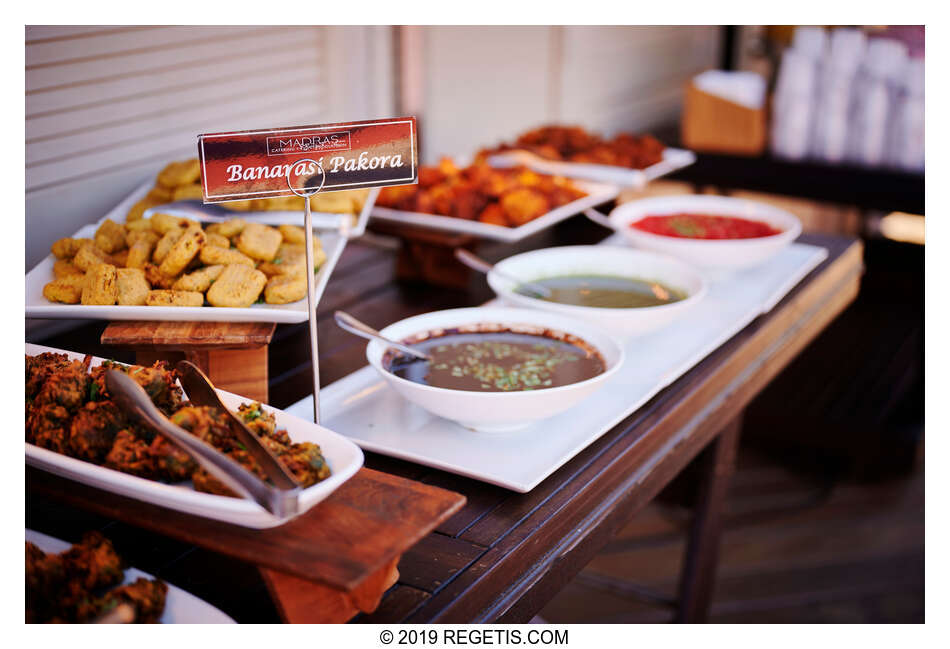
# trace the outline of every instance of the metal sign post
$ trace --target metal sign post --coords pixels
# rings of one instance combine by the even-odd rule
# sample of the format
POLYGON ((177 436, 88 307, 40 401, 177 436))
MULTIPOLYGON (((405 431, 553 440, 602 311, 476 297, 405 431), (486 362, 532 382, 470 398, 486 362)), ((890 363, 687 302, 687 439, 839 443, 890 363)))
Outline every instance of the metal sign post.
MULTIPOLYGON (((320 423, 319 394, 320 389, 314 269, 313 230, 310 198, 321 191, 338 191, 412 184, 418 181, 418 154, 415 117, 404 117, 258 130, 248 130, 202 134, 198 136, 198 153, 204 203, 219 203, 294 195, 304 198, 308 315, 313 377, 314 423, 320 423)), ((337 228, 341 236, 347 237, 351 227, 350 218, 342 218, 337 228)))
POLYGON ((300 191, 293 186, 290 179, 292 169, 288 168, 287 179, 288 186, 294 194, 304 199, 305 235, 307 274, 308 314, 313 385, 313 401, 314 423, 320 423, 319 392, 320 388, 316 306, 314 276, 313 231, 310 197, 318 193, 324 186, 326 178, 321 162, 310 159, 303 159, 299 162, 313 162, 318 168, 321 179, 320 186, 311 191, 300 191))

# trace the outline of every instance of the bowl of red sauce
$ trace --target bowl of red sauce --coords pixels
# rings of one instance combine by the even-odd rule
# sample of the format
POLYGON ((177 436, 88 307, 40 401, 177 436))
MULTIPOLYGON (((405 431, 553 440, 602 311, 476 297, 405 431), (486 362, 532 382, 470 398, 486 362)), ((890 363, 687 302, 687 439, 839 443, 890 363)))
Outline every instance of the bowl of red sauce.
POLYGON ((614 209, 610 216, 611 225, 637 248, 668 254, 699 267, 711 269, 733 269, 757 266, 772 258, 801 234, 801 223, 793 214, 773 206, 748 200, 721 196, 688 195, 651 198, 625 203, 614 209))

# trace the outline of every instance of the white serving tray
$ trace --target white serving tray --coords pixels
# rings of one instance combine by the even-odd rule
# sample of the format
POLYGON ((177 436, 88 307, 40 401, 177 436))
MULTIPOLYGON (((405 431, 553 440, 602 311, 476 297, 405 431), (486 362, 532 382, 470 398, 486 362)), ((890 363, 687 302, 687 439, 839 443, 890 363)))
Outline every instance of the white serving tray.
MULTIPOLYGON (((367 450, 452 472, 523 493, 531 490, 560 466, 636 410, 764 312, 771 310, 795 285, 828 256, 824 248, 795 243, 764 265, 711 281, 708 294, 687 316, 658 331, 626 342, 626 363, 602 388, 573 409, 525 429, 509 433, 490 434, 474 432, 405 401, 368 365, 321 390, 323 421, 367 450)), ((303 417, 313 409, 310 396, 286 409, 303 417)), ((604 244, 624 245, 620 235, 611 235, 604 244)))
POLYGON ((619 187, 601 182, 578 181, 574 184, 588 195, 557 208, 521 226, 514 228, 445 216, 398 210, 374 205, 371 213, 372 217, 381 220, 446 231, 469 234, 484 238, 509 242, 515 242, 534 234, 587 209, 614 199, 619 193, 619 187))
MULTIPOLYGON (((233 498, 195 491, 188 482, 177 484, 168 484, 138 477, 70 457, 26 443, 26 463, 54 474, 121 495, 179 511, 250 528, 263 529, 278 526, 290 520, 278 518, 250 500, 233 498)), ((357 446, 346 438, 324 427, 265 405, 264 409, 274 414, 278 428, 286 429, 294 442, 310 441, 319 445, 332 473, 328 479, 302 490, 299 499, 301 514, 316 505, 356 473, 363 463, 363 454, 357 446)), ((84 356, 78 353, 27 343, 26 354, 34 355, 44 352, 66 353, 70 358, 82 360, 84 356)), ((236 410, 240 404, 252 400, 218 389, 221 399, 228 408, 236 410)), ((91 367, 99 366, 104 359, 94 357, 91 367)))
POLYGON ((662 161, 641 170, 609 165, 556 161, 548 160, 528 151, 522 150, 514 150, 491 155, 488 160, 491 165, 501 167, 508 167, 524 165, 538 172, 578 179, 584 179, 638 189, 643 187, 649 182, 695 163, 696 157, 692 151, 668 147, 664 151, 662 161))
MULTIPOLYGON (((218 609, 199 598, 171 584, 168 584, 164 612, 158 621, 163 624, 235 624, 234 620, 218 609)), ((30 529, 25 530, 25 540, 33 543, 45 552, 58 554, 69 549, 72 544, 30 529)), ((134 568, 127 568, 125 572, 125 578, 121 585, 130 584, 139 578, 154 579, 153 575, 134 568)))
MULTIPOLYGON (((169 307, 63 304, 50 301, 43 296, 43 286, 54 278, 53 267, 56 259, 51 253, 27 273, 25 281, 25 314, 26 318, 173 321, 253 322, 298 323, 308 320, 306 298, 292 303, 276 305, 268 304, 256 304, 246 308, 216 307, 169 307)), ((337 232, 327 231, 319 233, 322 246, 328 257, 315 276, 315 301, 319 303, 330 277, 347 243, 347 238, 337 232)), ((84 226, 71 236, 75 238, 92 238, 99 224, 106 218, 110 218, 115 209, 97 223, 84 226)))

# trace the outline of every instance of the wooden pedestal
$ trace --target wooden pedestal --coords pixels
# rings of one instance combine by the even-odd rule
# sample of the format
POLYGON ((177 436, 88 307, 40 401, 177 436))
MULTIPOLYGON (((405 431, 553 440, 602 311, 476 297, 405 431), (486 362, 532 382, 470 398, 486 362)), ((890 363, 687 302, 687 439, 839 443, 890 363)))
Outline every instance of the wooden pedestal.
POLYGON ((174 363, 183 359, 191 361, 207 374, 216 387, 265 403, 269 402, 268 393, 268 347, 276 327, 274 323, 163 322, 162 322, 123 321, 111 323, 102 334, 101 344, 134 350, 136 354, 136 363, 149 366, 159 359, 174 363))
POLYGON ((395 583, 399 574, 396 568, 402 554, 464 506, 467 498, 455 492, 364 468, 312 509, 279 527, 258 530, 241 527, 164 508, 62 478, 29 466, 26 473, 26 486, 32 498, 49 498, 256 565, 263 577, 284 622, 311 623, 343 623, 358 613, 375 611, 385 591, 395 583))
POLYGON ((454 256, 454 250, 461 247, 474 252, 479 240, 474 236, 406 226, 401 224, 384 223, 380 222, 371 224, 371 229, 375 232, 399 238, 401 243, 396 266, 396 277, 400 280, 412 280, 423 281, 430 284, 452 288, 468 288, 472 271, 458 261, 454 256))

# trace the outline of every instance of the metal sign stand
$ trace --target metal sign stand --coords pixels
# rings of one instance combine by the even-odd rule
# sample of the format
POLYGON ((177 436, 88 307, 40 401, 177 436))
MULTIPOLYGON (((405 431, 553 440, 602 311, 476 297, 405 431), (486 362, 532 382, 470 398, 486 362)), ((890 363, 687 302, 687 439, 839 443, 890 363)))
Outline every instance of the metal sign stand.
POLYGON ((312 216, 309 198, 323 189, 326 178, 321 162, 310 159, 303 159, 298 161, 288 169, 287 178, 288 187, 296 195, 304 198, 305 232, 307 273, 308 305, 308 314, 313 380, 313 397, 314 423, 320 424, 319 392, 320 388, 316 308, 315 297, 313 239, 312 216), (292 169, 299 163, 313 162, 318 168, 321 178, 320 186, 312 191, 299 191, 291 184, 290 177, 292 169))

